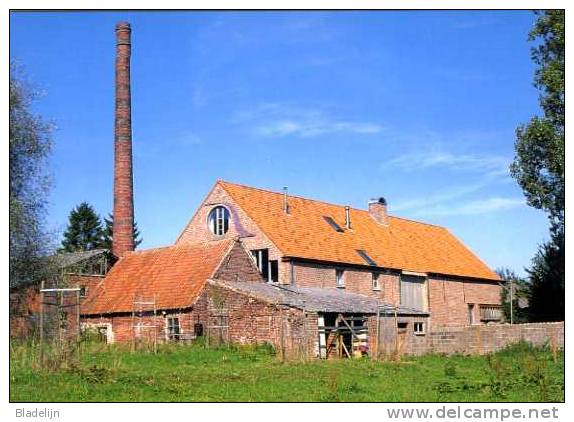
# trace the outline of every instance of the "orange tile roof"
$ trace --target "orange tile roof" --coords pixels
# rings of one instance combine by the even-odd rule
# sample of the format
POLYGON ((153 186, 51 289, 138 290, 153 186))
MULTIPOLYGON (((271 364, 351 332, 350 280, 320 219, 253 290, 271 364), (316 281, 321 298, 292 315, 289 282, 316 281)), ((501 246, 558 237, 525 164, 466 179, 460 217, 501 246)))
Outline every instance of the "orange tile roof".
MULTIPOLYGON (((233 240, 225 240, 205 245, 184 245, 145 250, 129 253, 120 259, 108 274, 103 282, 97 287, 97 291, 91 293, 82 306, 81 314, 103 314, 123 312, 132 312, 134 308, 134 298, 138 297, 146 301, 155 299, 156 309, 180 309, 192 306, 207 281, 214 273, 231 247, 233 240)), ((151 306, 146 306, 146 310, 154 308, 151 306)))
POLYGON ((495 280, 500 279, 492 270, 445 228, 401 218, 389 216, 389 226, 384 226, 376 222, 366 210, 350 208, 351 230, 345 230, 341 233, 337 232, 324 220, 324 216, 332 217, 339 226, 344 227, 346 207, 289 195, 289 215, 283 213, 283 194, 223 181, 217 181, 220 185, 247 214, 281 251, 284 256, 341 263, 365 265, 365 261, 357 254, 356 250, 363 250, 381 267, 412 271, 495 280))

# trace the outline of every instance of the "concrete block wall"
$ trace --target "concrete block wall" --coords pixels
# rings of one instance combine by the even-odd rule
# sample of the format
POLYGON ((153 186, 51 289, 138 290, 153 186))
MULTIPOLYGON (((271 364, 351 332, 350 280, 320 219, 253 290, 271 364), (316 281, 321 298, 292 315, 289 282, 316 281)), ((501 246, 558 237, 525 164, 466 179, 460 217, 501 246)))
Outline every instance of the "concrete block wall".
POLYGON ((499 350, 510 344, 525 341, 535 345, 552 344, 558 348, 564 348, 564 322, 556 322, 554 323, 500 324, 457 327, 447 327, 431 332, 428 337, 428 352, 451 354, 452 353, 475 354, 485 354, 499 350))

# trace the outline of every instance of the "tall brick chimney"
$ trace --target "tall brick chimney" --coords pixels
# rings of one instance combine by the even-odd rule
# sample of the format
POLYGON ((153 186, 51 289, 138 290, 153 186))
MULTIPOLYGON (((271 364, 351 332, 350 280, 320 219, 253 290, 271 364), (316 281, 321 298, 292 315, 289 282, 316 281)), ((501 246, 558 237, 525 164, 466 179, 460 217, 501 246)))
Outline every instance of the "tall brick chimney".
POLYGON ((133 224, 134 226, 133 185, 132 148, 131 111, 130 73, 131 37, 131 28, 129 23, 121 22, 116 25, 116 53, 115 76, 116 80, 115 91, 116 100, 115 100, 114 183, 113 234, 112 254, 120 258, 128 251, 134 251, 133 224))

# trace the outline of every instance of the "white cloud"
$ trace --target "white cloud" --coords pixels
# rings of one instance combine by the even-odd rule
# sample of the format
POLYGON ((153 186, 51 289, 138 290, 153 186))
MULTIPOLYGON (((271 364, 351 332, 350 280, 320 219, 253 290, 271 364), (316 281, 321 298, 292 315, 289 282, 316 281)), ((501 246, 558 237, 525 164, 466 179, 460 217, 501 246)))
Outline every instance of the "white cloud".
POLYGON ((314 108, 305 108, 275 103, 264 103, 251 110, 242 110, 235 113, 232 119, 233 123, 245 125, 258 136, 267 137, 281 137, 285 136, 314 137, 330 134, 343 133, 349 133, 369 135, 380 133, 384 128, 379 124, 371 122, 357 121, 334 118, 322 110, 314 108))
POLYGON ((501 175, 508 174, 508 168, 511 161, 506 157, 497 155, 459 154, 454 154, 442 151, 423 151, 421 152, 414 152, 401 155, 392 159, 386 164, 391 166, 395 166, 407 171, 411 171, 422 170, 435 167, 447 168, 453 170, 459 171, 476 172, 493 175, 501 175))
POLYGON ((456 202, 451 205, 439 205, 423 209, 416 213, 417 216, 440 216, 463 215, 473 215, 490 213, 504 211, 516 208, 525 205, 524 198, 494 197, 487 198, 465 202, 456 202))

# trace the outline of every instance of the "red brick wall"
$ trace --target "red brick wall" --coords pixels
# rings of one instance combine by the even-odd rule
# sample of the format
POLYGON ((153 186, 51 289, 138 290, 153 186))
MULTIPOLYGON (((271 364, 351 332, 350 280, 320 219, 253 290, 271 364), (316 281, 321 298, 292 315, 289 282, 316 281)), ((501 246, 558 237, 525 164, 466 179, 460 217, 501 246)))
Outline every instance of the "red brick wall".
MULTIPOLYGON (((380 273, 379 280, 380 290, 372 290, 372 277, 373 271, 366 269, 344 268, 345 291, 356 293, 378 298, 392 304, 397 304, 399 299, 399 278, 397 274, 389 273, 380 273)), ((335 275, 336 267, 312 263, 304 263, 298 262, 294 264, 295 285, 299 287, 310 287, 331 288, 336 287, 336 280, 335 275)))
POLYGON ((269 303, 247 295, 236 292, 231 289, 210 285, 206 289, 203 298, 207 307, 207 315, 216 312, 227 312, 229 316, 229 340, 233 343, 243 344, 264 343, 272 343, 280 354, 283 349, 287 357, 310 357, 314 352, 317 335, 317 318, 315 314, 307 314, 303 311, 269 303))
POLYGON ((240 243, 236 242, 218 269, 213 278, 230 281, 249 282, 264 282, 264 281, 255 264, 249 255, 249 254, 240 243))
POLYGON ((469 325, 469 304, 476 304, 475 309, 475 321, 479 323, 478 314, 478 309, 480 304, 485 304, 496 305, 500 304, 500 291, 501 287, 495 282, 488 282, 468 281, 443 277, 440 278, 435 276, 428 279, 429 291, 429 306, 431 313, 433 327, 454 326, 469 325))

